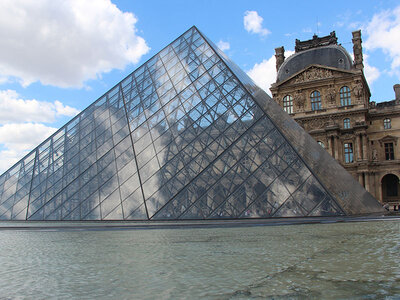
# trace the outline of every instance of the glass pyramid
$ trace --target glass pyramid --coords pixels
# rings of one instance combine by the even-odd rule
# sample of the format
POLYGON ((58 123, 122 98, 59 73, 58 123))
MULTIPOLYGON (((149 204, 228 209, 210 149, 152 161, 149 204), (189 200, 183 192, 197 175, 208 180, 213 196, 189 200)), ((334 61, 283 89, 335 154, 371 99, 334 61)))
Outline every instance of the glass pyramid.
POLYGON ((0 220, 136 220, 256 218, 339 215, 365 212, 355 208, 361 204, 368 207, 367 211, 377 210, 376 201, 360 186, 322 149, 232 62, 196 28, 192 27, 186 32, 119 83, 40 145, 0 177, 0 220), (326 179, 325 168, 336 170, 346 180, 346 185, 337 187, 326 179), (320 168, 309 154, 308 147, 329 163, 320 168), (299 145, 299 141, 305 141, 307 145, 299 145))

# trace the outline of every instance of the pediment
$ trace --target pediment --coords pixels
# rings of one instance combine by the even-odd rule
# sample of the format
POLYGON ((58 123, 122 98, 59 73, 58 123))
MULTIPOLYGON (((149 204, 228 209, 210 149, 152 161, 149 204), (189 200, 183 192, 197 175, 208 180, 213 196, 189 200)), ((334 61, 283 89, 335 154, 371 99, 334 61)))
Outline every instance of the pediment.
POLYGON ((320 65, 310 65, 305 69, 297 73, 283 81, 276 86, 284 85, 283 84, 287 85, 302 83, 319 80, 330 78, 338 77, 342 77, 345 73, 346 75, 351 74, 355 74, 355 72, 351 71, 334 68, 324 66, 320 65))
POLYGON ((381 146, 385 143, 388 142, 394 142, 396 146, 397 144, 398 137, 390 135, 387 135, 382 138, 378 140, 381 146))

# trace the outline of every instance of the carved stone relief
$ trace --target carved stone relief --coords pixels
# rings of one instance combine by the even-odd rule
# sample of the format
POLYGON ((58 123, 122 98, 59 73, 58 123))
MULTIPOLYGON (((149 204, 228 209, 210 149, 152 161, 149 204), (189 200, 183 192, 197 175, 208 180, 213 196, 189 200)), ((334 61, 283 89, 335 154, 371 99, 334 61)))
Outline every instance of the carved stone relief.
POLYGON ((309 81, 333 77, 333 72, 330 70, 323 69, 317 68, 310 68, 310 69, 302 73, 295 77, 293 82, 295 83, 299 83, 309 81))
POLYGON ((305 123, 303 120, 296 120, 297 123, 304 129, 305 129, 305 125, 304 127, 305 123))
POLYGON ((300 91, 296 91, 294 95, 294 102, 298 109, 298 111, 304 111, 305 102, 306 98, 303 92, 299 90, 300 91))
POLYGON ((377 151, 374 147, 372 150, 372 160, 375 161, 377 160, 377 151))
POLYGON ((356 102, 358 103, 362 103, 363 90, 363 86, 361 82, 358 80, 357 79, 356 83, 353 88, 355 99, 356 102))
POLYGON ((306 130, 323 129, 325 125, 325 121, 322 119, 311 119, 309 120, 303 120, 303 128, 304 126, 306 130))
POLYGON ((328 107, 332 107, 336 106, 336 93, 335 89, 332 85, 327 89, 326 94, 326 102, 328 105, 328 107))

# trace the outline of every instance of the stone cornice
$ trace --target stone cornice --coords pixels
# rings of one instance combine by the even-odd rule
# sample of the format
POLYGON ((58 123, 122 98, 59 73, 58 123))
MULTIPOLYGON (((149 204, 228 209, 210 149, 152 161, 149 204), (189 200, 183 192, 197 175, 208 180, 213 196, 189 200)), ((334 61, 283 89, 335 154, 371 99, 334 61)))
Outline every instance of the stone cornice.
POLYGON ((374 111, 368 110, 369 118, 374 119, 379 119, 383 117, 384 116, 400 116, 400 106, 395 108, 397 109, 395 110, 391 110, 379 111, 374 111))
POLYGON ((365 114, 369 111, 367 109, 363 108, 364 109, 351 110, 330 112, 322 114, 314 113, 313 115, 305 116, 297 116, 294 114, 291 116, 297 121, 306 121, 310 119, 321 118, 321 119, 326 118, 326 119, 343 117, 344 116, 348 116, 361 114, 365 114))
MULTIPOLYGON (((352 76, 357 75, 363 76, 363 73, 359 70, 345 70, 337 68, 325 66, 317 64, 311 64, 306 68, 294 74, 288 78, 281 82, 272 84, 271 88, 271 91, 274 90, 292 80, 301 74, 306 72, 312 68, 320 69, 345 74, 352 76)), ((318 83, 324 82, 325 81, 329 81, 336 78, 340 80, 343 77, 335 77, 333 72, 333 76, 325 78, 313 78, 312 80, 299 82, 298 83, 294 83, 290 85, 291 87, 300 85, 304 86, 306 84, 310 83, 311 85, 318 81, 318 83)))

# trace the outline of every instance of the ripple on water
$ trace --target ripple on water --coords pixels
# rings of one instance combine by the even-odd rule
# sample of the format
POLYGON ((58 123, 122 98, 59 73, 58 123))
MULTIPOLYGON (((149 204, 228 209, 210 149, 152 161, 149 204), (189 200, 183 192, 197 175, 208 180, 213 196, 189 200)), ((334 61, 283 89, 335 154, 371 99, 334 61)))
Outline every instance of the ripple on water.
POLYGON ((301 225, 295 226, 264 226, 240 228, 209 228, 104 231, 0 231, 0 298, 10 299, 24 297, 39 298, 78 299, 109 298, 127 299, 178 298, 237 299, 260 298, 281 299, 374 297, 400 297, 400 222, 396 221, 377 222, 301 225))

